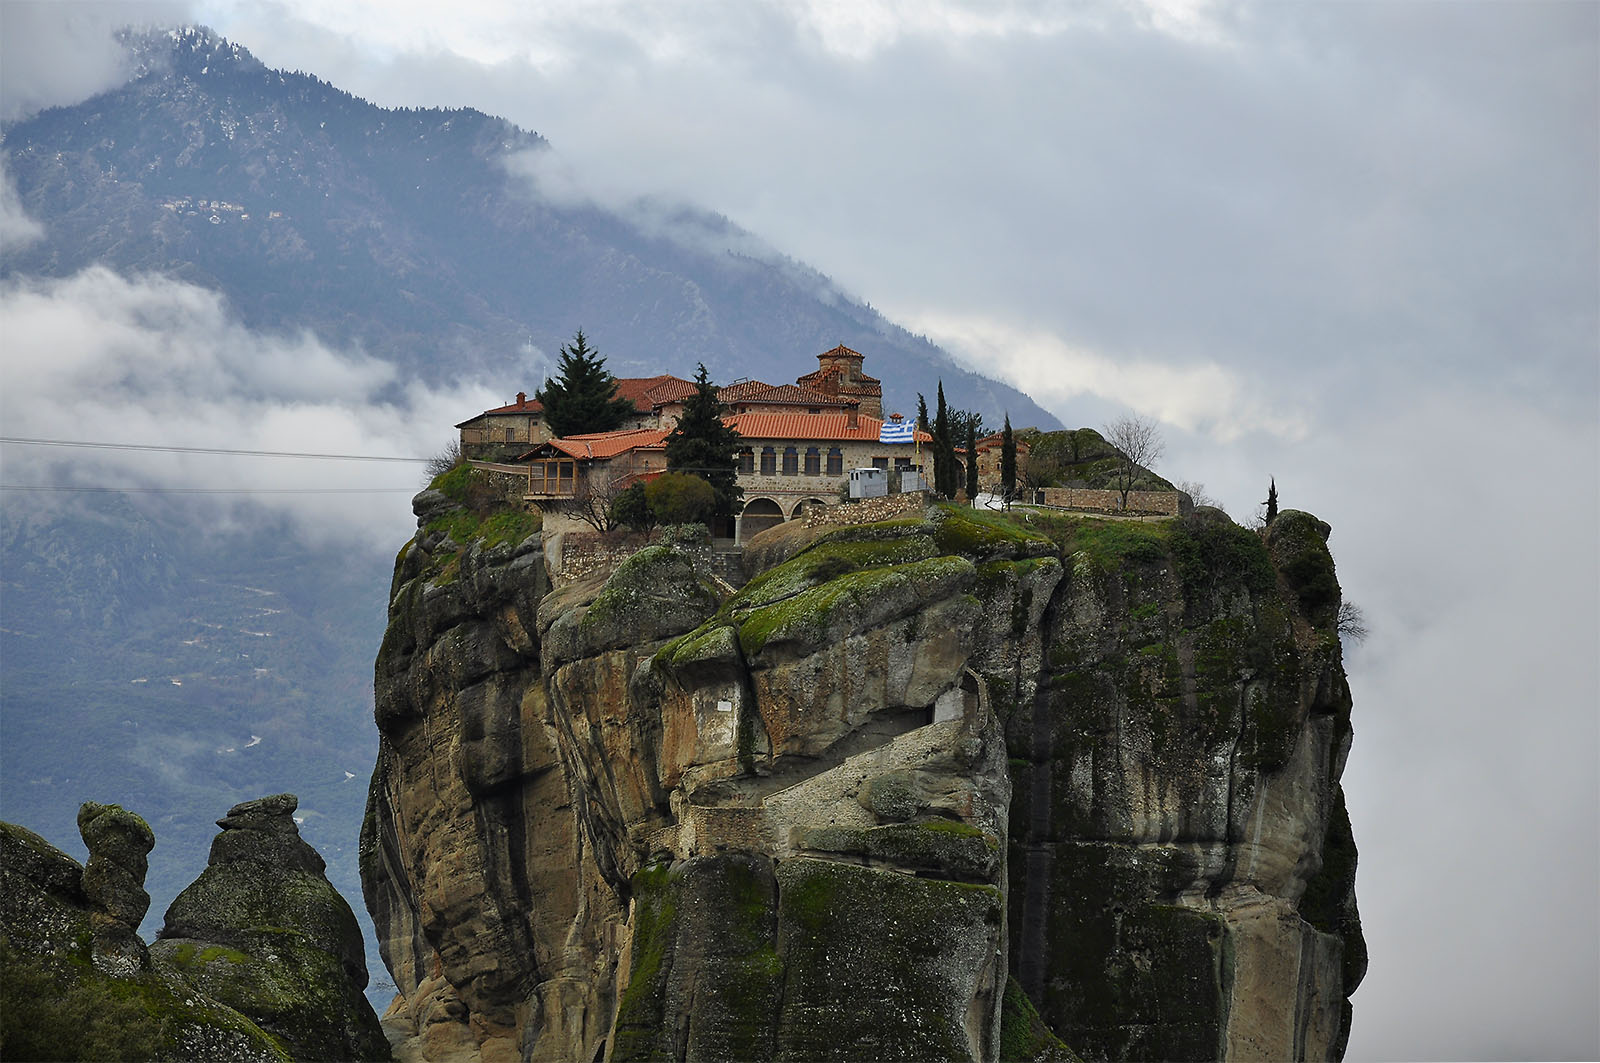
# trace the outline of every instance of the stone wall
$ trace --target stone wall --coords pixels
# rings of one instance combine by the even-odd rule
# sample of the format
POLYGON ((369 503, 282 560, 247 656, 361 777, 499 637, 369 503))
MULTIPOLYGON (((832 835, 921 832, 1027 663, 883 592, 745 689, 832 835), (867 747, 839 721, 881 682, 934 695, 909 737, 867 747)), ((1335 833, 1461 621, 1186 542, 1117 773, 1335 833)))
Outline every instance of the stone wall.
POLYGON ((1187 497, 1178 492, 1131 491, 1128 495, 1126 510, 1121 503, 1121 493, 1117 490, 1073 488, 1042 488, 1035 493, 1038 504, 1060 508, 1112 513, 1129 513, 1175 517, 1184 515, 1193 508, 1185 502, 1187 497))
MULTIPOLYGON (((596 577, 609 576, 622 563, 645 546, 669 538, 675 539, 682 533, 678 527, 654 528, 649 533, 616 531, 605 533, 571 530, 545 536, 544 546, 547 570, 553 584, 567 584, 596 577)), ((711 555, 715 552, 709 543, 689 545, 679 543, 679 548, 697 556, 697 562, 712 569, 711 555)))
POLYGON ((914 511, 920 511, 927 503, 927 495, 921 491, 866 499, 851 503, 808 511, 803 518, 805 527, 863 524, 892 519, 914 511))

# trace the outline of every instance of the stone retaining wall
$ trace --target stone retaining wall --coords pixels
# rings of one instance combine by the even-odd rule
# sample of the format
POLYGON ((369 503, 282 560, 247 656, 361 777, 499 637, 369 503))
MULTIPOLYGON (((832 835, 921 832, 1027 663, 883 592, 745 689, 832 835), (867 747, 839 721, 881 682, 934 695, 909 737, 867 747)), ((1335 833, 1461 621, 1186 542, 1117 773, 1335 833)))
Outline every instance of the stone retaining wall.
POLYGON ((920 512, 927 504, 927 496, 922 491, 864 499, 856 502, 824 507, 808 511, 803 518, 805 527, 863 524, 892 519, 914 511, 920 512))
POLYGON ((1109 513, 1131 513, 1175 517, 1185 515, 1193 506, 1186 504, 1186 497, 1178 492, 1129 491, 1125 510, 1121 503, 1121 493, 1117 490, 1074 488, 1043 488, 1036 491, 1036 503, 1053 507, 1109 513))
MULTIPOLYGON (((662 541, 664 535, 676 533, 676 528, 657 528, 648 533, 618 531, 606 533, 570 530, 558 532, 545 538, 545 554, 548 573, 553 584, 566 584, 590 578, 608 576, 624 561, 645 546, 662 541)), ((680 548, 697 555, 694 560, 696 567, 709 572, 718 571, 713 545, 707 544, 680 544, 680 548)))

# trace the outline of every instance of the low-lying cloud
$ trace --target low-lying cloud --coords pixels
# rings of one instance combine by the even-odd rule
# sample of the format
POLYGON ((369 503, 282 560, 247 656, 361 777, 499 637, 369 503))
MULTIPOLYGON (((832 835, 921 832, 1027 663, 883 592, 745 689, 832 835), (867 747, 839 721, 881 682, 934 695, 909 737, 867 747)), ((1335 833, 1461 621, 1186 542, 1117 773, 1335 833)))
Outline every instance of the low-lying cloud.
MULTIPOLYGON (((500 402, 489 387, 471 382, 440 390, 400 378, 392 365, 361 351, 332 349, 310 333, 257 333, 237 323, 219 294, 163 276, 124 277, 97 266, 67 278, 14 280, 0 289, 0 319, 5 321, 5 342, 0 352, 0 415, 7 437, 181 447, 425 458, 447 445, 455 421, 500 402)), ((215 496, 218 507, 263 506, 290 514, 310 538, 349 538, 390 548, 411 533, 409 498, 424 478, 421 463, 343 461, 4 445, 0 474, 8 485, 238 491, 215 496)))

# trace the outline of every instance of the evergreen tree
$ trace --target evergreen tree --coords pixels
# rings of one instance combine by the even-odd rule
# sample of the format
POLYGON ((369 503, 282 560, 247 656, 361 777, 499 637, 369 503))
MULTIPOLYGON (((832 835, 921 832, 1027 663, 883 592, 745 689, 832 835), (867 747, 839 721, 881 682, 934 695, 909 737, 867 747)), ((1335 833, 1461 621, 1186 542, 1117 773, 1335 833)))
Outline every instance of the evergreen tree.
POLYGON ((543 404, 545 421, 553 435, 558 437, 613 430, 621 426, 635 410, 632 402, 615 396, 616 380, 605 368, 605 359, 587 345, 584 333, 579 328, 571 345, 562 345, 558 367, 558 378, 548 378, 534 397, 543 404))
POLYGON ((925 433, 931 433, 931 429, 926 401, 922 394, 918 392, 918 411, 916 428, 925 433))
POLYGON ((1266 511, 1265 523, 1269 525, 1275 520, 1278 514, 1278 501, 1275 483, 1275 476, 1270 481, 1268 498, 1265 503, 1266 511))
POLYGON ((1002 435, 1001 468, 1001 478, 1002 498, 1008 504, 1015 492, 1017 471, 1016 462, 1016 444, 1008 413, 1005 417, 1002 435))
POLYGON ((688 398, 682 416, 664 443, 668 469, 697 475, 711 484, 715 495, 713 518, 732 518, 742 500, 742 490, 737 483, 738 454, 741 436, 723 421, 724 408, 702 362, 695 377, 696 393, 688 398))
POLYGON ((975 504, 979 486, 977 451, 977 429, 975 420, 968 419, 966 426, 966 492, 969 504, 975 504))
POLYGON ((956 488, 954 470, 953 445, 951 441, 948 410, 940 379, 937 392, 936 411, 931 434, 933 435, 934 486, 937 494, 947 498, 954 496, 956 488))

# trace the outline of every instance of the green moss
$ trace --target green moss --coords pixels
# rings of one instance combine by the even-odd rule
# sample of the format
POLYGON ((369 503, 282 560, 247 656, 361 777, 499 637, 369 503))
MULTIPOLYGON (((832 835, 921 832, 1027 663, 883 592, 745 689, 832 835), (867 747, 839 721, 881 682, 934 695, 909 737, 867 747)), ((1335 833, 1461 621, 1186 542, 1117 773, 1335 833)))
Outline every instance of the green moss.
POLYGON ((912 563, 854 572, 769 605, 754 609, 740 621, 740 645, 747 656, 755 656, 770 642, 782 640, 821 641, 834 619, 845 612, 859 609, 871 602, 885 600, 893 591, 909 595, 908 600, 917 601, 916 589, 972 570, 970 564, 962 559, 942 557, 912 563))
POLYGON ((427 533, 444 533, 453 541, 464 547, 477 544, 484 548, 519 543, 541 530, 542 514, 516 509, 504 509, 483 518, 467 510, 453 511, 435 518, 424 528, 427 533))
POLYGON ((1165 561, 1168 556, 1168 543, 1171 533, 1171 521, 1148 522, 1055 514, 1041 514, 1035 525, 1049 535, 1064 556, 1081 553, 1100 573, 1116 572, 1129 563, 1147 564, 1165 561))
POLYGON ((1049 539, 1033 531, 1008 515, 942 503, 935 511, 936 529, 934 540, 941 552, 983 558, 1003 553, 1013 557, 1020 557, 1048 550, 1051 544, 1049 539))
MULTIPOLYGON (((934 557, 938 552, 931 537, 924 535, 901 535, 896 537, 864 540, 823 539, 797 554, 783 564, 762 572, 742 588, 731 604, 735 608, 748 608, 785 598, 838 577, 865 569, 908 563, 934 557)), ((882 524, 868 526, 881 529, 882 524)))
POLYGON ((467 504, 469 487, 475 478, 483 475, 468 464, 462 463, 435 477, 430 483, 429 487, 442 493, 453 501, 463 505, 467 504))
POLYGON ((236 1011, 206 1001, 152 973, 126 978, 109 978, 87 962, 19 953, 0 935, 0 1056, 20 1060, 114 1060, 244 1056, 288 1061, 290 1057, 275 1039, 236 1011))
POLYGON ((1288 586, 1297 597, 1303 612, 1314 625, 1326 628, 1334 623, 1340 599, 1340 588, 1336 577, 1333 560, 1326 544, 1328 526, 1308 513, 1292 510, 1281 513, 1268 529, 1267 546, 1273 560, 1288 586))
POLYGON ((1078 1063, 1080 1058, 1048 1028, 1020 985, 1014 977, 1008 977, 1002 1003, 1000 1045, 999 1057, 1002 1063, 1078 1063))
POLYGON ((937 873, 940 877, 979 880, 990 878, 997 869, 998 838, 968 824, 937 818, 923 822, 895 823, 867 829, 827 827, 804 831, 799 838, 801 847, 818 852, 860 855, 906 868, 937 873))
POLYGON ((710 586, 700 580, 681 553, 666 545, 652 545, 639 550, 620 564, 587 608, 579 624, 579 630, 589 637, 608 632, 615 637, 630 636, 654 628, 668 616, 686 619, 676 630, 695 626, 700 619, 717 609, 718 596, 710 586))
POLYGON ((778 1045, 781 1059, 969 1059, 965 1026, 971 972, 990 957, 1002 912, 998 888, 915 877, 846 863, 797 857, 779 864, 779 953, 786 966, 778 1045))
POLYGON ((668 864, 659 864, 639 871, 632 878, 633 920, 631 959, 628 982, 619 1002, 615 1026, 613 1055, 616 1060, 651 1059, 664 1053, 663 1030, 666 978, 676 934, 677 912, 677 891, 668 864))

